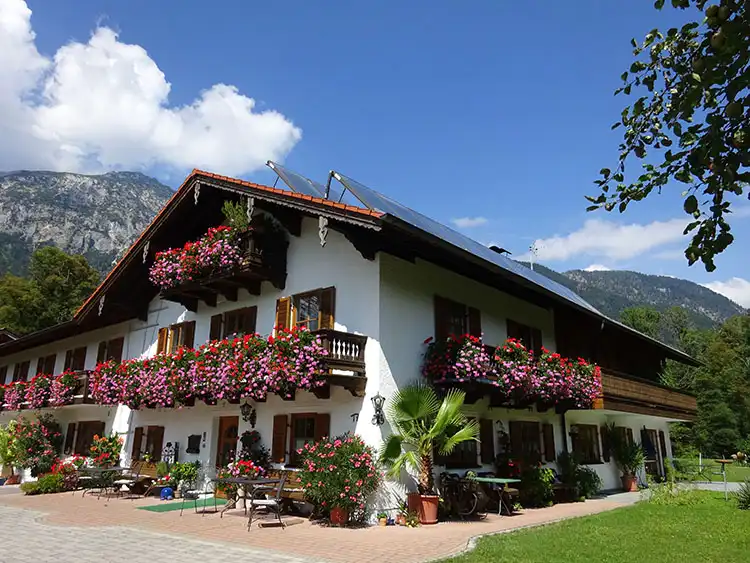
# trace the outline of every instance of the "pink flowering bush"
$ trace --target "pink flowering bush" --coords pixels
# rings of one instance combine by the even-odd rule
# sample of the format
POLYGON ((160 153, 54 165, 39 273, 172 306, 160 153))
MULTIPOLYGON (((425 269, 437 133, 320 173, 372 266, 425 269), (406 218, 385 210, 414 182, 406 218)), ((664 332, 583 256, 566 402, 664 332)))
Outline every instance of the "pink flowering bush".
POLYGON ((215 272, 229 270, 239 265, 242 259, 242 250, 240 244, 240 236, 242 230, 226 226, 219 226, 208 230, 206 234, 197 241, 187 243, 181 248, 171 249, 157 253, 155 260, 149 271, 149 280, 163 290, 172 288, 189 281, 209 276, 215 272))
POLYGON ((33 477, 49 472, 57 460, 57 454, 62 446, 62 435, 59 423, 50 414, 41 414, 36 421, 20 416, 8 426, 12 451, 14 452, 15 466, 30 469, 33 477))
POLYGON ((538 395, 539 384, 533 352, 529 350, 517 339, 509 338, 503 345, 496 348, 494 356, 495 362, 495 368, 498 384, 507 398, 517 404, 525 404, 536 399, 538 395))
POLYGON ((72 403, 79 383, 77 374, 69 370, 67 370, 53 379, 50 386, 49 405, 53 407, 60 407, 72 403))
POLYGON ((48 405, 50 394, 50 388, 52 379, 50 375, 44 374, 37 374, 26 384, 25 393, 25 399, 29 404, 29 408, 36 409, 40 409, 48 405))
POLYGON ((327 351, 315 335, 304 329, 295 329, 288 331, 280 331, 277 337, 264 338, 256 334, 209 342, 196 349, 182 348, 171 354, 161 354, 152 358, 131 360, 116 364, 109 362, 98 365, 92 373, 90 384, 91 395, 96 403, 107 405, 124 404, 134 409, 147 408, 165 408, 189 404, 196 398, 212 404, 220 400, 238 401, 242 396, 263 401, 270 392, 288 397, 296 390, 311 390, 323 384, 323 362, 327 351))
POLYGON ((305 490, 305 498, 325 514, 335 507, 343 508, 349 512, 351 520, 363 520, 366 515, 366 501, 377 489, 381 481, 381 475, 375 464, 373 450, 357 435, 346 434, 334 438, 326 437, 313 444, 308 443, 297 452, 301 457, 301 463, 299 476, 305 490))
POLYGON ((482 343, 481 338, 467 334, 459 336, 450 335, 446 340, 433 341, 431 337, 424 342, 428 345, 423 366, 423 374, 437 382, 442 382, 447 380, 463 382, 488 378, 491 374, 491 359, 482 343))
POLYGON ((10 383, 5 386, 5 395, 4 393, 5 407, 8 410, 21 410, 23 404, 25 400, 26 388, 26 382, 19 381, 10 383))

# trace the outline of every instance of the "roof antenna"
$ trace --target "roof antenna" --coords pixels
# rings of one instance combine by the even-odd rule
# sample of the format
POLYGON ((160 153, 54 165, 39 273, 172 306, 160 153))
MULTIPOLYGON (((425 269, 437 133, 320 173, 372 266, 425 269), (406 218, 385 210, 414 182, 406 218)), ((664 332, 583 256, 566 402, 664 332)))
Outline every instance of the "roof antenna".
POLYGON ((533 272, 534 270, 534 261, 536 257, 538 252, 538 248, 536 244, 536 242, 535 242, 530 245, 529 249, 530 253, 530 267, 533 272))

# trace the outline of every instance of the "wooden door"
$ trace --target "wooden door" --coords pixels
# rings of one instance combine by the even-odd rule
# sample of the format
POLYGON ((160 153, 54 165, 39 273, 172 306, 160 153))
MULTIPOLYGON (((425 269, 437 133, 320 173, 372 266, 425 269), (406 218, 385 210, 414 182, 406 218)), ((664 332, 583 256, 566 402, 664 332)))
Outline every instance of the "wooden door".
POLYGON ((225 416, 219 418, 219 431, 217 445, 216 467, 224 467, 235 460, 236 450, 238 442, 238 436, 239 416, 225 416))

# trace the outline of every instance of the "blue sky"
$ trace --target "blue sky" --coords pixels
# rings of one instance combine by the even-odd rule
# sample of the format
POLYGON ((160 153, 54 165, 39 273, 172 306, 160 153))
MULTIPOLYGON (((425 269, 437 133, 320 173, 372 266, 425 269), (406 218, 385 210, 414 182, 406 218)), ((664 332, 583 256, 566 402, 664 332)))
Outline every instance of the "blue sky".
MULTIPOLYGON (((81 0, 71 3, 28 0, 37 55, 49 65, 34 80, 56 79, 45 94, 56 98, 34 117, 57 143, 51 167, 79 169, 138 168, 176 186, 193 165, 266 183, 274 178, 258 164, 269 157, 283 159, 287 166, 322 182, 332 167, 440 221, 462 225, 461 230, 483 243, 498 243, 521 257, 536 239, 540 260, 557 270, 598 266, 685 277, 750 301, 750 266, 743 243, 750 237, 750 212, 734 220, 735 245, 718 259, 718 271, 709 275, 698 265, 688 268, 680 252, 686 241, 678 235, 687 218, 681 211, 680 186, 631 208, 626 215, 585 212, 584 195, 595 191, 592 183, 601 167, 614 165, 619 137, 609 129, 627 100, 612 94, 631 59, 630 37, 642 38, 651 27, 680 24, 687 14, 669 9, 657 13, 649 0, 626 2, 406 2, 236 2, 81 0), (81 84, 98 48, 108 53, 111 68, 85 77, 91 82, 114 84, 111 95, 99 95, 83 104, 89 91, 81 84), (256 100, 239 129, 200 92, 216 93, 215 104, 256 100), (176 121, 191 134, 178 150, 152 132, 171 129, 176 121), (132 97, 117 98, 135 80, 140 83, 132 97), (197 103, 196 111, 164 112, 197 103), (112 100, 112 107, 95 108, 101 98, 112 100), (213 137, 200 143, 200 131, 211 131, 213 137), (236 90, 211 90, 218 84, 232 85, 236 90), (119 80, 109 76, 124 67, 119 80)), ((19 7, 23 0, 0 0, 0 5, 19 7)))

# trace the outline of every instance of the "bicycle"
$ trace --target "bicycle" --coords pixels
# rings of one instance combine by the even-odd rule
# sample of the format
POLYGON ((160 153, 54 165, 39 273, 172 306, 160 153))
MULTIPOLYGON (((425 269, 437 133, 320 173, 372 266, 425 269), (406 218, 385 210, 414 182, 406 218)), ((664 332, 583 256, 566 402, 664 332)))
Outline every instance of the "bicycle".
POLYGON ((487 513, 487 506, 490 499, 478 484, 474 481, 462 478, 454 474, 444 472, 440 474, 441 491, 447 514, 458 518, 465 519, 472 517, 484 518, 487 513))

